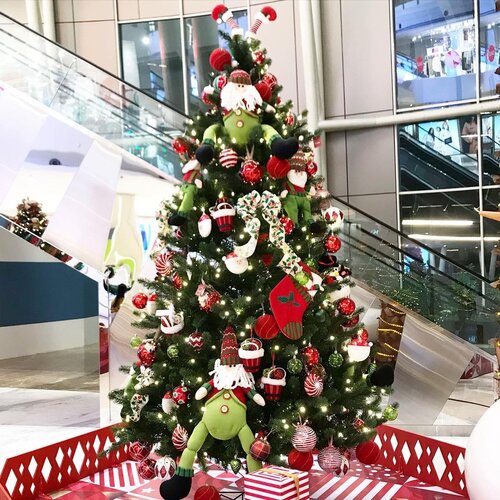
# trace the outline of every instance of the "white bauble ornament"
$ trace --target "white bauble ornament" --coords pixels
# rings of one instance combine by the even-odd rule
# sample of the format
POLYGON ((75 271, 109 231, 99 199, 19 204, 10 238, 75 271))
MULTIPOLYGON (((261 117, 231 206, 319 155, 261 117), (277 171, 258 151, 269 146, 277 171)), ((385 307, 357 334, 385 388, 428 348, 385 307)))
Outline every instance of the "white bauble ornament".
POLYGON ((321 211, 323 218, 328 225, 331 230, 335 232, 339 230, 342 227, 344 218, 343 212, 337 207, 326 207, 328 208, 321 209, 321 211))
POLYGON ((495 500, 499 497, 500 487, 500 454, 498 453, 500 442, 500 427, 498 424, 500 420, 500 399, 488 409, 479 420, 471 434, 467 444, 465 458, 465 474, 468 494, 471 500, 495 500))
POLYGON ((176 468, 176 463, 172 458, 168 456, 163 456, 165 457, 161 457, 156 461, 155 468, 156 477, 163 480, 167 480, 171 478, 175 474, 176 468))
POLYGON ((248 260, 244 257, 238 255, 234 252, 230 252, 227 256, 223 257, 226 266, 229 271, 234 274, 242 274, 247 270, 249 265, 248 260))
POLYGON ((198 221, 198 230, 201 237, 205 238, 209 236, 211 232, 212 228, 212 220, 208 214, 203 213, 200 217, 198 221))

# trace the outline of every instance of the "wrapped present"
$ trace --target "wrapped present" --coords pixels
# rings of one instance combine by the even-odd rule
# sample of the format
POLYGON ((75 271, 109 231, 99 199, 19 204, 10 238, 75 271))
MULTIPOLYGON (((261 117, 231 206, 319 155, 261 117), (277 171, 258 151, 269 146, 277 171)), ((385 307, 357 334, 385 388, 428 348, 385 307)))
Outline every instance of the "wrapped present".
POLYGON ((253 473, 246 475, 244 479, 245 495, 245 500, 291 500, 310 499, 309 486, 309 477, 308 472, 301 471, 275 466, 270 466, 261 469, 253 473))
POLYGON ((228 488, 224 488, 226 489, 220 490, 220 499, 223 500, 244 500, 244 492, 239 490, 228 488))

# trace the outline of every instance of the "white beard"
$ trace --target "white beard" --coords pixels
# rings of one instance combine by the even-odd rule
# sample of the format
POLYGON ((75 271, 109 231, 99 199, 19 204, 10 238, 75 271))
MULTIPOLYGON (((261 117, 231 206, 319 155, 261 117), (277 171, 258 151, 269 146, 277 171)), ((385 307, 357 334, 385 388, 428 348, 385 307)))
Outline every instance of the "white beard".
POLYGON ((225 85, 220 94, 221 100, 221 106, 226 109, 234 110, 239 109, 245 109, 249 111, 254 111, 256 107, 262 105, 262 98, 256 88, 252 85, 246 85, 242 87, 238 87, 238 84, 230 82, 225 85))
POLYGON ((249 388, 253 389, 255 385, 253 375, 245 370, 242 364, 231 366, 221 365, 219 359, 216 359, 214 370, 209 374, 213 376, 214 387, 219 390, 228 389, 235 389, 236 387, 249 388))

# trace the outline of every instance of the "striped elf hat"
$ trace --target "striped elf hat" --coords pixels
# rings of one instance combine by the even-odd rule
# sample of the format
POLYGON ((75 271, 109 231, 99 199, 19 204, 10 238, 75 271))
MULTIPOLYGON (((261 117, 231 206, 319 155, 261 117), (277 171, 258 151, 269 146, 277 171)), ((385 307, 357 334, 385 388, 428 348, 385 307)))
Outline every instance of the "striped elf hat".
POLYGON ((220 364, 227 366, 234 366, 240 364, 240 359, 238 353, 238 344, 236 336, 233 327, 228 326, 224 332, 221 348, 220 364))
POLYGON ((252 83, 250 75, 246 71, 239 69, 232 71, 227 81, 238 84, 251 85, 252 83))

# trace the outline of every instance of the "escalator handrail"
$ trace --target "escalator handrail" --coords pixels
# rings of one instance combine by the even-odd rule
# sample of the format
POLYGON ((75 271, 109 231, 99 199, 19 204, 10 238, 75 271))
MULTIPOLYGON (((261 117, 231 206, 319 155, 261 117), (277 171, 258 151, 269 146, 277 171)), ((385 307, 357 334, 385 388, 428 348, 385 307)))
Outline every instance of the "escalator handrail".
POLYGON ((452 260, 423 243, 409 236, 397 229, 356 207, 336 196, 331 195, 331 199, 339 203, 344 205, 350 209, 355 211, 362 215, 369 220, 377 224, 394 233, 398 236, 403 238, 426 250, 426 251, 453 266, 483 282, 488 286, 494 281, 491 281, 472 270, 452 260))
MULTIPOLYGON (((107 70, 91 62, 87 59, 54 41, 23 24, 1 11, 0 12, 0 17, 4 17, 16 25, 31 32, 33 34, 41 38, 61 50, 65 51, 75 58, 84 62, 90 66, 106 74, 110 77, 126 86, 130 87, 143 96, 157 103, 182 116, 186 120, 190 118, 185 113, 174 108, 165 103, 165 102, 158 99, 145 93, 139 88, 107 70)), ((125 99, 122 95, 120 97, 125 99)))

